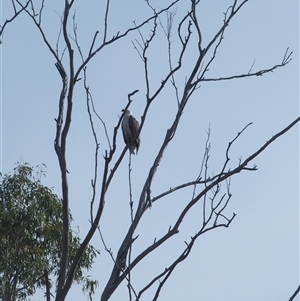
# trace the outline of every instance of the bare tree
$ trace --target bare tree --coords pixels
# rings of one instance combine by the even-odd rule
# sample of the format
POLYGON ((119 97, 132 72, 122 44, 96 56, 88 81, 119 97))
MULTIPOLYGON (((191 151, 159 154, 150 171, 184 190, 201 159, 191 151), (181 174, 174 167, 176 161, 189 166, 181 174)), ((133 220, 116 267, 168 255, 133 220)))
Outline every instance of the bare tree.
MULTIPOLYGON (((7 24, 14 20, 20 13, 25 14, 31 19, 48 50, 56 61, 55 65, 62 81, 62 85, 58 102, 58 114, 56 118, 56 131, 54 146, 61 172, 63 210, 62 249, 55 301, 64 301, 74 280, 74 274, 79 261, 93 236, 99 232, 105 249, 110 255, 114 264, 101 297, 102 301, 109 300, 121 283, 127 282, 129 296, 129 300, 140 300, 145 292, 156 285, 153 300, 157 300, 163 287, 177 266, 188 257, 196 241, 202 234, 223 227, 229 227, 235 217, 235 213, 229 215, 224 211, 232 197, 230 186, 232 177, 244 171, 256 171, 257 167, 253 162, 265 149, 299 122, 299 117, 293 121, 245 159, 240 159, 237 165, 231 165, 231 150, 233 145, 252 123, 245 125, 228 144, 225 154, 225 159, 221 169, 214 174, 209 170, 210 148, 210 131, 208 130, 201 167, 197 177, 191 177, 189 181, 178 184, 157 195, 152 195, 152 185, 154 177, 158 172, 165 150, 175 137, 183 113, 191 98, 197 94, 197 89, 206 81, 222 81, 261 76, 274 71, 290 63, 293 54, 288 47, 279 61, 266 68, 254 70, 254 64, 245 73, 223 76, 211 77, 208 71, 215 61, 226 30, 231 22, 244 7, 248 1, 232 0, 232 3, 224 13, 222 24, 208 42, 204 43, 198 11, 201 5, 200 0, 191 0, 189 10, 177 20, 176 6, 180 5, 181 0, 176 0, 161 8, 153 7, 149 1, 145 1, 145 5, 148 9, 149 15, 146 19, 134 22, 132 26, 111 35, 109 29, 109 18, 111 1, 107 0, 102 29, 94 33, 89 46, 79 44, 75 0, 65 0, 60 20, 61 26, 56 43, 52 43, 43 26, 44 17, 47 1, 28 1, 12 0, 14 15, 2 25, 0 35, 7 24), (128 177, 130 193, 131 223, 115 256, 102 235, 100 228, 105 202, 111 201, 105 197, 112 187, 111 183, 125 157, 128 147, 117 143, 124 113, 120 114, 119 118, 112 131, 106 125, 106 121, 94 106, 93 96, 88 84, 88 66, 92 63, 94 58, 111 44, 116 44, 123 39, 130 39, 143 66, 144 92, 146 100, 137 135, 142 134, 147 118, 149 109, 157 100, 170 83, 174 90, 172 97, 176 99, 176 113, 166 132, 145 180, 136 206, 134 206, 131 190, 131 154, 129 161, 128 177), (91 182, 92 196, 90 204, 90 225, 69 269, 67 265, 69 254, 69 213, 71 200, 69 196, 67 146, 73 111, 76 85, 82 85, 85 92, 88 116, 95 145, 94 160, 94 174, 91 182), (131 281, 131 272, 152 253, 159 248, 180 231, 181 226, 187 215, 200 201, 203 207, 201 226, 191 230, 192 235, 174 261, 166 268, 162 267, 155 277, 147 280, 147 284, 138 291, 131 281), (138 238, 136 231, 146 211, 150 209, 155 210, 155 205, 164 198, 187 188, 193 188, 192 196, 187 196, 186 204, 174 222, 166 232, 138 254, 133 256, 132 251, 135 242, 138 238), (168 69, 162 76, 161 81, 155 89, 151 82, 149 63, 157 35, 161 33, 165 35, 168 61, 168 69), (105 139, 101 137, 95 125, 96 119, 102 123, 105 139), (99 155, 100 142, 107 145, 103 159, 99 155), (186 58, 191 48, 198 54, 190 58, 188 64, 186 58), (175 53, 173 43, 174 35, 178 44, 175 53), (226 188, 225 192, 221 189, 223 184, 226 188)), ((118 111, 129 108, 139 89, 128 92, 127 101, 118 111)))

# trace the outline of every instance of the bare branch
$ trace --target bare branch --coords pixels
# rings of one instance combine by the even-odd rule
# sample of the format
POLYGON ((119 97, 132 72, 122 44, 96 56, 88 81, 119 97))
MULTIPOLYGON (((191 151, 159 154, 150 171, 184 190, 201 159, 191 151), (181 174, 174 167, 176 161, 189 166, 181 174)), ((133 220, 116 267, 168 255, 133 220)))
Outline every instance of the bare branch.
POLYGON ((290 301, 294 300, 297 295, 299 294, 300 290, 300 285, 299 285, 295 292, 293 294, 290 298, 289 301, 290 301))
POLYGON ((21 5, 21 8, 18 10, 16 9, 14 1, 12 1, 12 2, 14 9, 14 14, 10 19, 6 19, 4 23, 2 24, 4 25, 0 25, 0 37, 2 36, 4 31, 5 27, 15 19, 22 11, 26 10, 26 9, 30 3, 31 1, 32 0, 28 0, 25 5, 21 5))
MULTIPOLYGON (((139 262, 154 250, 158 248, 162 244, 179 231, 179 227, 186 215, 189 210, 207 193, 216 187, 222 182, 225 181, 234 175, 239 173, 244 170, 248 170, 245 167, 264 150, 272 143, 281 136, 289 130, 300 121, 300 117, 299 117, 281 131, 275 135, 262 146, 259 150, 254 153, 241 163, 235 168, 225 173, 220 177, 219 175, 215 176, 213 181, 208 185, 194 198, 189 202, 179 216, 173 227, 169 229, 167 233, 143 251, 132 261, 131 266, 124 272, 125 276, 128 272, 128 269, 132 270, 139 262)), ((202 227, 197 234, 197 238, 199 235, 218 227, 223 226, 228 227, 236 215, 234 213, 232 219, 228 219, 221 214, 221 213, 226 206, 231 196, 229 193, 228 199, 223 208, 217 215, 223 217, 227 220, 227 224, 218 224, 215 222, 211 227, 207 227, 208 223, 211 219, 214 211, 214 207, 206 221, 204 221, 202 227)), ((117 281, 121 282, 124 276, 120 275, 117 281)), ((216 204, 219 206, 221 203, 216 204)))
MULTIPOLYGON (((58 16, 60 20, 60 24, 61 24, 58 34, 56 42, 56 49, 55 47, 57 57, 59 57, 59 41, 61 36, 63 23, 63 19, 58 13, 57 11, 56 13, 58 16)), ((65 51, 66 47, 62 53, 62 55, 60 61, 62 61, 63 55, 65 51)))
POLYGON ((74 41, 76 45, 81 58, 82 62, 84 61, 83 52, 82 54, 81 48, 78 41, 77 31, 76 14, 76 9, 73 15, 73 29, 74 37, 73 39, 70 35, 70 38, 74 41))
POLYGON ((219 227, 228 227, 232 221, 235 216, 234 214, 231 219, 227 219, 227 222, 222 224, 217 225, 213 225, 213 226, 205 229, 204 227, 201 228, 198 233, 195 234, 191 239, 189 243, 185 243, 186 247, 183 251, 171 265, 162 272, 155 277, 139 292, 137 300, 140 300, 141 295, 153 285, 156 281, 160 280, 159 285, 157 289, 154 297, 153 300, 157 300, 160 292, 163 286, 166 282, 179 263, 180 263, 186 259, 189 255, 193 247, 195 242, 198 237, 206 232, 219 227), (163 277, 163 278, 162 282, 160 279, 163 277))
POLYGON ((168 10, 178 2, 180 0, 176 0, 173 2, 168 6, 162 9, 154 15, 148 18, 139 24, 126 30, 126 31, 120 34, 119 32, 109 40, 107 40, 100 45, 96 50, 92 51, 82 64, 79 67, 74 77, 75 82, 83 68, 87 65, 87 64, 101 49, 110 44, 128 35, 130 32, 135 31, 143 26, 164 12, 168 10))
MULTIPOLYGON (((104 22, 104 29, 103 40, 103 44, 105 44, 106 40, 108 26, 107 22, 108 24, 108 18, 109 6, 110 0, 107 0, 105 15, 104 22)), ((91 54, 91 51, 90 52, 91 54)))
MULTIPOLYGON (((131 222, 132 224, 134 219, 133 208, 132 189, 131 178, 131 170, 132 172, 131 165, 131 154, 129 151, 128 175, 129 187, 129 200, 130 212, 131 222)), ((134 291, 131 281, 131 275, 130 270, 128 271, 127 280, 128 284, 127 284, 129 295, 129 300, 132 300, 132 291, 134 291)), ((128 261, 127 266, 130 266, 131 263, 132 247, 133 244, 130 244, 128 255, 128 261)))
POLYGON ((246 129, 251 125, 252 125, 252 122, 248 123, 240 132, 239 131, 235 138, 228 143, 228 146, 226 152, 226 159, 222 169, 220 173, 220 177, 223 174, 227 165, 230 160, 229 156, 229 152, 232 145, 246 129))
POLYGON ((90 56, 92 52, 94 46, 97 36, 99 33, 99 31, 96 31, 94 35, 94 37, 90 48, 88 56, 90 56))
MULTIPOLYGON (((24 10, 32 20, 38 29, 42 37, 44 42, 48 48, 51 53, 52 53, 58 63, 59 61, 61 65, 61 61, 58 56, 58 55, 51 45, 46 36, 42 28, 41 29, 41 25, 36 19, 36 14, 28 11, 27 7, 24 6, 17 0, 18 3, 24 10)), ((29 1, 29 2, 32 6, 33 9, 34 7, 32 1, 32 0, 29 1)))
POLYGON ((162 198, 176 191, 187 187, 199 185, 197 184, 202 184, 206 181, 195 180, 195 181, 188 182, 177 186, 172 188, 172 187, 167 191, 164 192, 160 194, 159 195, 152 198, 151 201, 153 203, 162 198))
POLYGON ((41 20, 42 16, 42 12, 44 8, 44 1, 46 0, 42 0, 41 6, 38 16, 39 14, 39 19, 38 24, 41 25, 42 19, 41 20))
MULTIPOLYGON (((215 46, 214 49, 213 54, 209 61, 206 64, 203 70, 201 75, 199 74, 196 81, 193 84, 197 85, 201 80, 202 77, 203 79, 205 74, 209 69, 209 67, 216 57, 218 49, 222 42, 224 38, 224 34, 226 27, 225 25, 227 21, 227 15, 230 8, 228 8, 226 12, 224 14, 224 18, 223 22, 224 26, 222 32, 221 30, 220 34, 218 38, 218 41, 215 46)), ((200 71, 199 72, 200 74, 200 71)))
POLYGON ((250 72, 243 74, 230 76, 226 77, 212 78, 204 78, 204 77, 198 80, 194 83, 193 84, 199 83, 199 82, 218 81, 229 80, 242 78, 256 76, 262 76, 266 73, 273 72, 275 69, 286 66, 291 60, 291 56, 293 52, 289 52, 287 56, 285 55, 281 64, 274 65, 274 66, 270 68, 264 69, 254 72, 250 72))
MULTIPOLYGON (((157 97, 164 87, 165 85, 172 76, 181 68, 182 64, 182 60, 187 48, 188 43, 190 39, 192 33, 191 30, 191 23, 189 23, 188 28, 188 34, 185 38, 181 52, 179 56, 179 59, 176 67, 171 70, 165 77, 161 82, 161 84, 159 88, 154 92, 152 96, 148 98, 148 101, 151 102, 157 97)), ((186 94, 181 98, 186 99, 188 99, 186 94)), ((190 90, 190 87, 188 87, 188 90, 190 90)), ((184 108, 180 109, 181 110, 184 108)))
POLYGON ((254 64, 252 64, 248 73, 249 75, 251 73, 256 61, 255 59, 253 63, 254 64))
POLYGON ((202 39, 202 35, 200 27, 198 23, 198 20, 196 14, 196 0, 191 0, 192 5, 191 9, 191 13, 190 16, 196 28, 198 36, 198 49, 200 53, 203 51, 202 46, 201 48, 202 39))
POLYGON ((108 248, 106 244, 103 236, 99 226, 97 227, 101 240, 105 250, 110 256, 113 262, 115 263, 115 260, 113 256, 113 253, 110 248, 108 248))
POLYGON ((139 44, 143 51, 142 52, 141 54, 138 50, 138 52, 144 63, 145 85, 146 83, 146 96, 149 101, 150 95, 149 97, 150 91, 150 87, 148 71, 148 59, 146 54, 151 42, 154 38, 156 34, 157 26, 157 18, 159 17, 155 17, 153 21, 153 28, 151 34, 149 38, 145 40, 140 30, 141 29, 137 29, 138 33, 139 33, 142 40, 143 45, 141 45, 139 44))
MULTIPOLYGON (((208 162, 209 157, 209 153, 211 148, 210 139, 210 126, 207 132, 207 138, 205 144, 205 149, 203 157, 200 168, 200 170, 199 174, 197 178, 199 181, 201 178, 201 176, 203 172, 204 164, 207 166, 207 160, 208 162)), ((207 178, 207 168, 206 166, 205 171, 205 181, 207 178)))
POLYGON ((205 50, 205 52, 209 52, 208 51, 219 37, 224 34, 225 29, 229 24, 231 20, 237 13, 245 4, 249 0, 244 0, 236 9, 237 0, 234 0, 234 4, 231 7, 231 12, 228 18, 226 20, 226 13, 225 16, 224 23, 212 40, 209 42, 205 50))
MULTIPOLYGON (((167 132, 165 138, 150 170, 141 195, 134 221, 130 227, 126 236, 124 239, 117 256, 117 261, 119 266, 123 266, 126 257, 130 246, 130 238, 138 224, 138 223, 147 207, 152 205, 147 203, 149 191, 151 191, 151 184, 164 151, 169 142, 171 141, 175 134, 182 112, 190 97, 196 88, 196 85, 192 85, 192 80, 196 75, 205 53, 204 51, 199 56, 188 80, 178 109, 178 112, 171 127, 167 132)), ((170 237, 178 232, 178 228, 182 221, 185 215, 189 210, 200 198, 199 194, 182 213, 174 227, 161 239, 157 241, 141 254, 144 254, 134 260, 131 265, 133 268, 136 263, 170 237)), ((160 87, 156 91, 150 99, 149 94, 149 85, 147 85, 148 77, 148 73, 146 51, 149 45, 146 40, 144 43, 143 55, 142 55, 145 67, 144 66, 145 71, 147 103, 142 119, 141 126, 142 128, 148 108, 153 99, 159 94, 165 85, 165 81, 163 81, 160 87)), ((102 296, 102 300, 107 300, 111 294, 123 279, 122 273, 120 276, 120 271, 115 265, 110 278, 102 296)), ((190 22, 188 33, 189 31, 188 37, 185 39, 178 66, 167 75, 165 79, 169 79, 173 73, 179 69, 181 65, 181 60, 191 33, 190 28, 191 24, 190 22)), ((226 178, 217 179, 207 186, 202 196, 219 182, 215 181, 222 181, 226 178)), ((153 39, 152 35, 149 39, 153 39)))
POLYGON ((98 171, 98 152, 100 144, 99 144, 98 140, 93 121, 92 114, 90 108, 90 102, 92 102, 92 96, 87 85, 86 78, 87 77, 86 72, 86 66, 84 69, 84 88, 86 92, 87 110, 89 118, 91 128, 94 139, 95 144, 94 167, 94 177, 91 181, 92 191, 92 197, 90 207, 90 214, 91 222, 92 224, 94 220, 93 215, 93 208, 95 200, 96 194, 97 179, 98 171))
MULTIPOLYGON (((74 76, 74 62, 73 51, 68 35, 67 29, 67 25, 69 13, 72 3, 72 1, 69 5, 68 0, 65 0, 64 14, 63 19, 63 25, 62 27, 64 40, 67 46, 69 57, 69 77, 70 75, 69 87, 67 95, 67 105, 65 121, 63 127, 61 134, 60 148, 60 152, 58 155, 57 153, 60 164, 62 180, 62 192, 63 196, 62 200, 63 208, 63 220, 62 243, 62 252, 60 264, 60 268, 58 280, 56 298, 58 299, 61 294, 66 282, 68 264, 69 252, 69 193, 67 177, 66 160, 66 143, 67 137, 71 123, 73 92, 74 87, 75 83, 73 80, 74 76)), ((69 278, 73 280, 74 274, 69 274, 69 278)), ((54 51, 51 46, 51 48, 54 54, 54 51)))
MULTIPOLYGON (((173 68, 172 59, 171 44, 172 46, 171 35, 173 23, 174 18, 176 14, 176 10, 173 12, 167 12, 167 28, 165 29, 161 21, 160 20, 160 24, 166 36, 168 44, 168 55, 169 71, 172 72, 173 68)), ((172 73, 170 81, 173 86, 175 90, 175 94, 178 106, 179 108, 179 104, 180 102, 179 97, 178 88, 176 84, 174 73, 172 73)))

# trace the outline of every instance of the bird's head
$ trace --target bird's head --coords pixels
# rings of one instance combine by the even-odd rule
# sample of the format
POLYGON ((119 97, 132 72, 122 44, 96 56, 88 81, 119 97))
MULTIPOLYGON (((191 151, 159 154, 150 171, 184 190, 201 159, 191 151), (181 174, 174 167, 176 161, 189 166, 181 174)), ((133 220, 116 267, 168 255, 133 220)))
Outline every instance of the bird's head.
POLYGON ((132 115, 132 111, 128 109, 126 110, 122 109, 122 112, 125 112, 125 115, 132 115))

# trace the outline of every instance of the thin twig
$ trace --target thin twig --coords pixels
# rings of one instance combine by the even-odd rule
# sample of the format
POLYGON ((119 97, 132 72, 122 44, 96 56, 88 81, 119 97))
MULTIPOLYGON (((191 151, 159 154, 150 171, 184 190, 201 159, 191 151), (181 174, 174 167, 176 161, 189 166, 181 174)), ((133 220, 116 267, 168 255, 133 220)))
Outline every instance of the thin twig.
POLYGON ((0 37, 1 37, 4 31, 5 27, 15 19, 22 11, 26 10, 28 6, 31 1, 32 0, 28 0, 25 5, 21 5, 21 8, 18 12, 15 6, 15 4, 13 0, 12 2, 14 9, 14 14, 10 19, 6 19, 4 23, 2 24, 4 25, 0 25, 0 37))
MULTIPOLYGON (((106 5, 105 15, 104 20, 104 29, 103 40, 103 44, 107 43, 106 42, 107 33, 108 27, 108 18, 109 8, 110 0, 107 0, 106 5)), ((91 48, 92 50, 92 47, 91 48)), ((91 51, 90 52, 91 54, 91 51)))
MULTIPOLYGON (((129 203, 130 209, 131 223, 133 223, 133 205, 132 194, 131 175, 131 170, 132 172, 131 165, 131 154, 129 151, 129 155, 128 172, 129 190, 129 203)), ((128 284, 129 298, 130 301, 132 300, 132 293, 131 289, 132 285, 131 280, 131 274, 129 269, 127 277, 128 284)), ((132 244, 131 244, 129 249, 128 256, 128 264, 126 265, 130 266, 131 262, 132 246, 132 244)))
POLYGON ((93 121, 92 114, 90 108, 90 104, 92 97, 92 96, 87 85, 87 77, 86 72, 87 68, 84 68, 84 88, 86 92, 86 97, 87 111, 89 119, 90 125, 94 140, 95 145, 94 164, 94 176, 92 180, 91 179, 92 193, 92 197, 90 205, 90 213, 91 223, 95 222, 94 221, 93 212, 93 208, 96 196, 97 177, 98 173, 98 153, 100 144, 99 144, 96 132, 93 121))
MULTIPOLYGON (((131 270, 143 259, 162 244, 174 235, 179 232, 179 227, 184 219, 186 215, 193 206, 208 192, 222 182, 225 181, 234 175, 239 173, 244 170, 249 170, 244 168, 255 158, 271 144, 277 139, 288 131, 300 121, 300 116, 289 125, 275 135, 269 140, 258 150, 241 163, 235 168, 223 174, 221 178, 219 175, 215 176, 215 180, 198 194, 195 198, 188 203, 179 216, 173 227, 169 229, 167 233, 157 240, 143 251, 132 261, 131 266, 127 268, 131 270)), ((211 227, 207 227, 209 221, 212 218, 214 211, 212 210, 207 220, 203 224, 200 230, 197 235, 203 234, 214 229, 218 227, 228 227, 231 223, 236 215, 237 214, 233 214, 232 218, 230 218, 226 224, 216 224, 214 223, 211 227)), ((119 282, 122 280, 123 276, 120 276, 119 282)), ((128 270, 124 272, 125 276, 128 272, 128 270)), ((229 199, 230 199, 231 195, 228 195, 229 199)), ((224 215, 218 214, 222 217, 224 215)))

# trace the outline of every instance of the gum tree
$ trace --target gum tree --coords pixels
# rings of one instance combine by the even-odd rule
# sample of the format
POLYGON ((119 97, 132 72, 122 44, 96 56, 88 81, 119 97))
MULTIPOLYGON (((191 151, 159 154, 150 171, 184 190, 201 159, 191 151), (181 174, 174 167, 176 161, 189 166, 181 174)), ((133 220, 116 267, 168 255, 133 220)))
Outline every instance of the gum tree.
MULTIPOLYGON (((41 185, 41 178, 46 173, 42 170, 38 171, 38 176, 34 177, 34 168, 25 163, 17 166, 12 174, 1 175, 0 192, 0 222, 1 226, 0 243, 1 250, 0 271, 0 295, 2 301, 26 300, 28 296, 33 295, 37 288, 45 288, 47 300, 50 300, 52 283, 51 276, 59 274, 59 265, 61 249, 62 207, 61 200, 48 187, 41 185)), ((83 289, 88 292, 90 299, 98 282, 85 276, 84 272, 91 268, 98 251, 88 244, 77 266, 74 276, 74 281, 83 285, 83 289)), ((70 257, 68 264, 68 270, 73 257, 81 242, 75 231, 70 228, 69 233, 70 257)), ((70 213, 68 218, 72 220, 70 213)))

